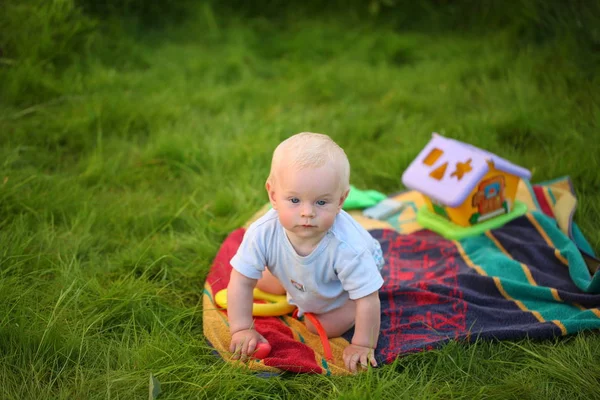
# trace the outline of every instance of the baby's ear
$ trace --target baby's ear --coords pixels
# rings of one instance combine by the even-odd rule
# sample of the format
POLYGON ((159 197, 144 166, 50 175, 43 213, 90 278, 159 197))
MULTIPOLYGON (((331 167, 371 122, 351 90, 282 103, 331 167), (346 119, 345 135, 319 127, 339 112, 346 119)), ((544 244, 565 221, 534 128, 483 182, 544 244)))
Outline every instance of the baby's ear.
POLYGON ((349 194, 350 189, 347 189, 344 193, 343 191, 341 198, 340 196, 340 201, 338 205, 338 210, 341 210, 345 201, 349 194))
POLYGON ((265 188, 268 194, 270 203, 271 203, 272 208, 276 210, 277 209, 276 207, 275 192, 273 187, 269 181, 267 181, 265 185, 265 188))

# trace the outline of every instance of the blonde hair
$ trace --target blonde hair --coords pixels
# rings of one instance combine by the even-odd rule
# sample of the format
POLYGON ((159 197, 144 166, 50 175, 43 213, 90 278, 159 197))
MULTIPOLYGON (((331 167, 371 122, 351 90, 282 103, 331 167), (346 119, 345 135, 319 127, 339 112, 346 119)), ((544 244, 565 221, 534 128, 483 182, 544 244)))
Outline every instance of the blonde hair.
POLYGON ((284 164, 299 169, 310 168, 317 168, 322 166, 329 162, 333 164, 338 174, 341 190, 345 191, 349 189, 350 167, 348 159, 343 149, 328 136, 323 134, 308 132, 303 132, 294 135, 285 140, 278 145, 273 153, 270 173, 267 182, 274 185, 277 170, 284 164))

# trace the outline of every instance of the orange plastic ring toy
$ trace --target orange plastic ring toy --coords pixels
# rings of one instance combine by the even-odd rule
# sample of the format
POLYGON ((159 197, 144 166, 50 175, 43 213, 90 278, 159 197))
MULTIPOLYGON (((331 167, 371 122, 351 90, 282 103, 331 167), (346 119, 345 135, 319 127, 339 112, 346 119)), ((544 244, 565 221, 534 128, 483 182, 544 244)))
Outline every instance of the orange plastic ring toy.
MULTIPOLYGON (((297 307, 288 303, 286 295, 276 295, 264 292, 255 288, 253 291, 253 298, 259 300, 264 300, 269 303, 254 303, 253 306, 252 315, 257 316, 279 316, 291 313, 295 308, 297 307)), ((227 309, 227 289, 218 291, 214 298, 216 304, 223 309, 227 309)))

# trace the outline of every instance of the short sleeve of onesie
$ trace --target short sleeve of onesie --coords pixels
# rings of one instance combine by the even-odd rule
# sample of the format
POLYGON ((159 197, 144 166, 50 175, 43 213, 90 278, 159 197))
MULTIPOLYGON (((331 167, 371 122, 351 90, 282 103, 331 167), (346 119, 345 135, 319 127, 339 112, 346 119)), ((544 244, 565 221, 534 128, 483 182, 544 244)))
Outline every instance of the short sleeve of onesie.
POLYGON ((264 242, 260 240, 253 230, 248 230, 246 233, 238 250, 230 262, 233 268, 245 276, 252 279, 260 279, 267 263, 264 242))
POLYGON ((370 251, 367 250, 357 255, 347 251, 340 259, 336 267, 336 273, 342 284, 344 290, 348 292, 349 298, 355 300, 368 295, 380 289, 383 285, 384 281, 380 273, 380 266, 370 251))

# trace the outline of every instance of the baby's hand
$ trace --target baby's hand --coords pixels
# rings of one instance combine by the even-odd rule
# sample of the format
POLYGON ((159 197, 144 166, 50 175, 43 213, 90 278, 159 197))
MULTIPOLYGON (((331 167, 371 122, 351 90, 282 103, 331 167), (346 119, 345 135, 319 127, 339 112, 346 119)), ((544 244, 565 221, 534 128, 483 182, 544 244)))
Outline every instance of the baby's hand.
POLYGON ((351 344, 345 348, 343 352, 343 358, 346 368, 355 374, 359 363, 363 368, 367 368, 369 363, 374 367, 378 366, 374 357, 374 349, 353 344, 351 344))
POLYGON ((232 336, 229 350, 233 353, 232 358, 234 360, 240 359, 241 361, 245 361, 253 355, 259 343, 268 343, 268 341, 254 329, 246 329, 234 333, 232 336))

